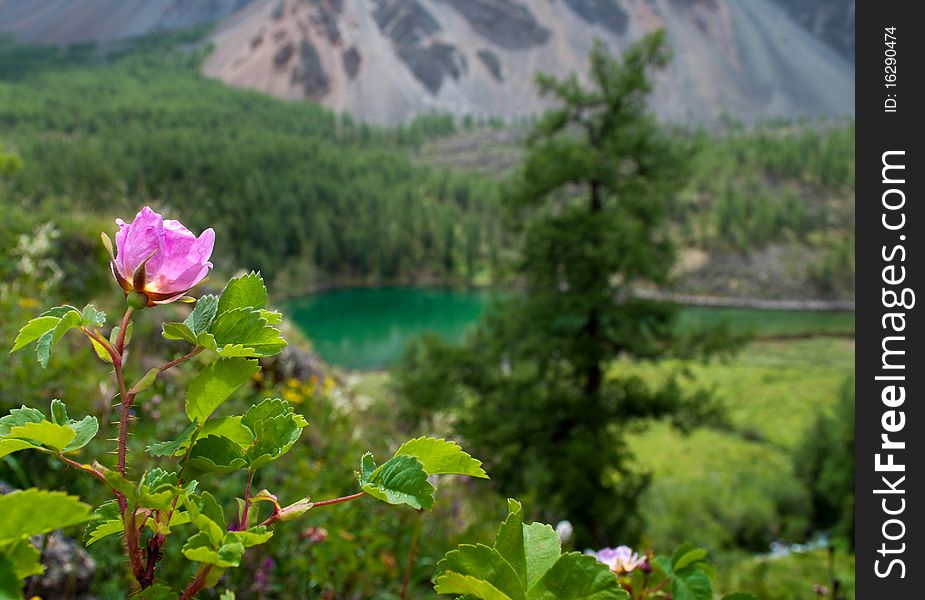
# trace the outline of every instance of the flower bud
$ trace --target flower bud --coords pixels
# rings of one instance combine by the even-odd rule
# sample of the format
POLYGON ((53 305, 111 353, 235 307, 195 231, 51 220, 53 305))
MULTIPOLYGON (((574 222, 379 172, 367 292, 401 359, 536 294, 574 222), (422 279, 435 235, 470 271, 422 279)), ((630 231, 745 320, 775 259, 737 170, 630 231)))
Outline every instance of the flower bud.
POLYGON ((132 308, 136 310, 140 310, 148 306, 149 300, 148 296, 142 292, 132 291, 127 294, 126 299, 127 304, 132 308))

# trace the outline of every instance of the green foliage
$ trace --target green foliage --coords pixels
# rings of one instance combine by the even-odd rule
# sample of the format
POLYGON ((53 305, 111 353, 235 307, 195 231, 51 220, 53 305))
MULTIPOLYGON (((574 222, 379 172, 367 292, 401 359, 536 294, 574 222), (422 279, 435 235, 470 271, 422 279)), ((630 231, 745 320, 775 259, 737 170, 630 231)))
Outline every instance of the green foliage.
POLYGON ((617 600, 628 599, 629 595, 620 587, 614 574, 592 557, 575 552, 562 553, 556 532, 548 525, 536 523, 523 524, 521 503, 509 499, 509 515, 499 528, 493 547, 482 545, 462 545, 447 554, 437 567, 434 589, 441 594, 464 594, 484 600, 617 600))
POLYGON ((814 529, 829 530, 846 541, 849 546, 853 546, 854 536, 854 504, 855 388, 853 379, 847 379, 840 390, 839 399, 832 412, 821 411, 806 432, 795 452, 794 465, 798 476, 810 492, 812 505, 811 522, 814 529))
POLYGON ((0 541, 0 598, 18 600, 22 598, 22 579, 43 572, 38 549, 31 544, 29 537, 47 533, 55 529, 69 527, 91 519, 91 508, 75 497, 59 492, 51 492, 32 488, 0 496, 0 541))
POLYGON ((68 213, 77 207, 110 215, 155 199, 164 207, 182 211, 186 225, 202 230, 211 225, 226 243, 220 251, 224 262, 262 270, 271 280, 303 289, 331 278, 385 280, 405 280, 429 275, 462 280, 491 265, 491 256, 502 242, 492 224, 498 217, 495 183, 414 165, 409 155, 422 140, 454 130, 449 115, 422 116, 397 130, 387 130, 343 118, 312 103, 294 103, 224 85, 199 74, 204 51, 189 51, 189 46, 204 47, 204 31, 182 36, 166 36, 118 49, 47 51, 0 41, 0 136, 15 146, 24 166, 14 172, 2 165, 21 163, 0 157, 0 175, 6 187, 34 208, 54 205, 57 196, 68 196, 68 213))
POLYGON ((204 369, 190 382, 186 402, 186 413, 191 421, 205 422, 215 409, 219 407, 225 400, 241 386, 250 380, 260 369, 258 361, 241 358, 223 358, 215 361, 204 369))
POLYGON ((411 348, 397 371, 398 388, 410 413, 450 410, 459 436, 492 460, 491 468, 505 495, 535 494, 549 518, 567 518, 576 525, 580 543, 638 534, 638 500, 648 478, 634 469, 622 437, 627 428, 668 414, 688 428, 715 416, 716 408, 702 392, 687 393, 675 381, 650 386, 635 378, 604 378, 605 366, 620 355, 650 360, 674 353, 694 356, 725 344, 718 336, 679 335, 675 323, 675 306, 633 298, 628 292, 636 282, 665 283, 675 257, 667 233, 669 198, 683 186, 686 169, 683 146, 672 141, 659 127, 645 105, 651 87, 650 72, 666 63, 668 56, 663 33, 655 33, 623 52, 618 61, 598 43, 591 54, 590 86, 584 87, 575 76, 564 80, 540 76, 540 91, 552 97, 557 105, 538 122, 529 140, 524 165, 508 185, 509 220, 521 242, 518 276, 527 287, 524 294, 501 303, 459 349, 429 337, 411 348))
POLYGON ((85 446, 94 438, 99 428, 97 417, 88 416, 79 421, 69 419, 64 402, 54 398, 51 405, 52 420, 47 420, 42 412, 24 405, 19 409, 12 409, 8 415, 0 418, 0 457, 25 449, 45 449, 54 453, 76 451, 85 446))

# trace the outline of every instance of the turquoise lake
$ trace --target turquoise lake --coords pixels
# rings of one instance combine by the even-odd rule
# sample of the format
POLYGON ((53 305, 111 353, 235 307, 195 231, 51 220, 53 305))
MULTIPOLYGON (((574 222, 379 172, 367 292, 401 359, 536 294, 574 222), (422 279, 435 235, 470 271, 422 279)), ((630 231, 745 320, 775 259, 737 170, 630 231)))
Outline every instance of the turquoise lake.
POLYGON ((289 301, 283 307, 288 317, 294 321, 310 340, 323 359, 336 366, 349 369, 368 370, 385 368, 400 358, 408 341, 424 332, 433 332, 448 341, 457 342, 463 338, 466 330, 476 322, 499 292, 487 290, 467 290, 426 287, 385 287, 333 290, 289 301))

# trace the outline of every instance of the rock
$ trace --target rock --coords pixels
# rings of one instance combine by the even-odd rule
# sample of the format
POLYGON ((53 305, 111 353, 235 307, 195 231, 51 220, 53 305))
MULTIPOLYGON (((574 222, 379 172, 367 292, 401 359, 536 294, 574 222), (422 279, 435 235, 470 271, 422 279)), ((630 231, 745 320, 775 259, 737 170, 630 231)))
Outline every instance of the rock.
MULTIPOLYGON (((42 562, 46 567, 45 574, 28 579, 26 589, 43 598, 59 600, 92 600, 93 596, 89 593, 90 585, 94 577, 96 565, 92 557, 73 540, 58 532, 54 532, 45 537, 45 545, 42 555, 42 562)), ((32 541, 40 547, 41 535, 32 541)))
POLYGON ((541 25, 526 6, 510 0, 470 0, 463 2, 456 0, 438 0, 448 4, 458 11, 480 35, 502 48, 515 50, 545 44, 550 36, 550 30, 541 25))

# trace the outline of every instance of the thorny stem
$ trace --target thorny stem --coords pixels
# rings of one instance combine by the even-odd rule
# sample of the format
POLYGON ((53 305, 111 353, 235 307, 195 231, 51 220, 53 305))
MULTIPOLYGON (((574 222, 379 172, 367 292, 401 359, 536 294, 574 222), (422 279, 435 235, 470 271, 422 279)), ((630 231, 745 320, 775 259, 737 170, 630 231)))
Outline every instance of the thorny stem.
POLYGON ((180 600, 190 600, 195 597, 195 595, 205 587, 206 579, 213 565, 203 565, 197 573, 194 579, 180 597, 180 600))
POLYGON ((108 485, 103 474, 91 466, 83 464, 68 458, 62 454, 59 453, 55 455, 58 459, 72 467, 76 468, 76 469, 90 473, 102 482, 108 485))
POLYGON ((406 600, 414 563, 416 555, 419 536, 422 528, 422 521, 423 509, 418 509, 415 524, 404 573, 401 592, 399 596, 400 600, 406 600))

